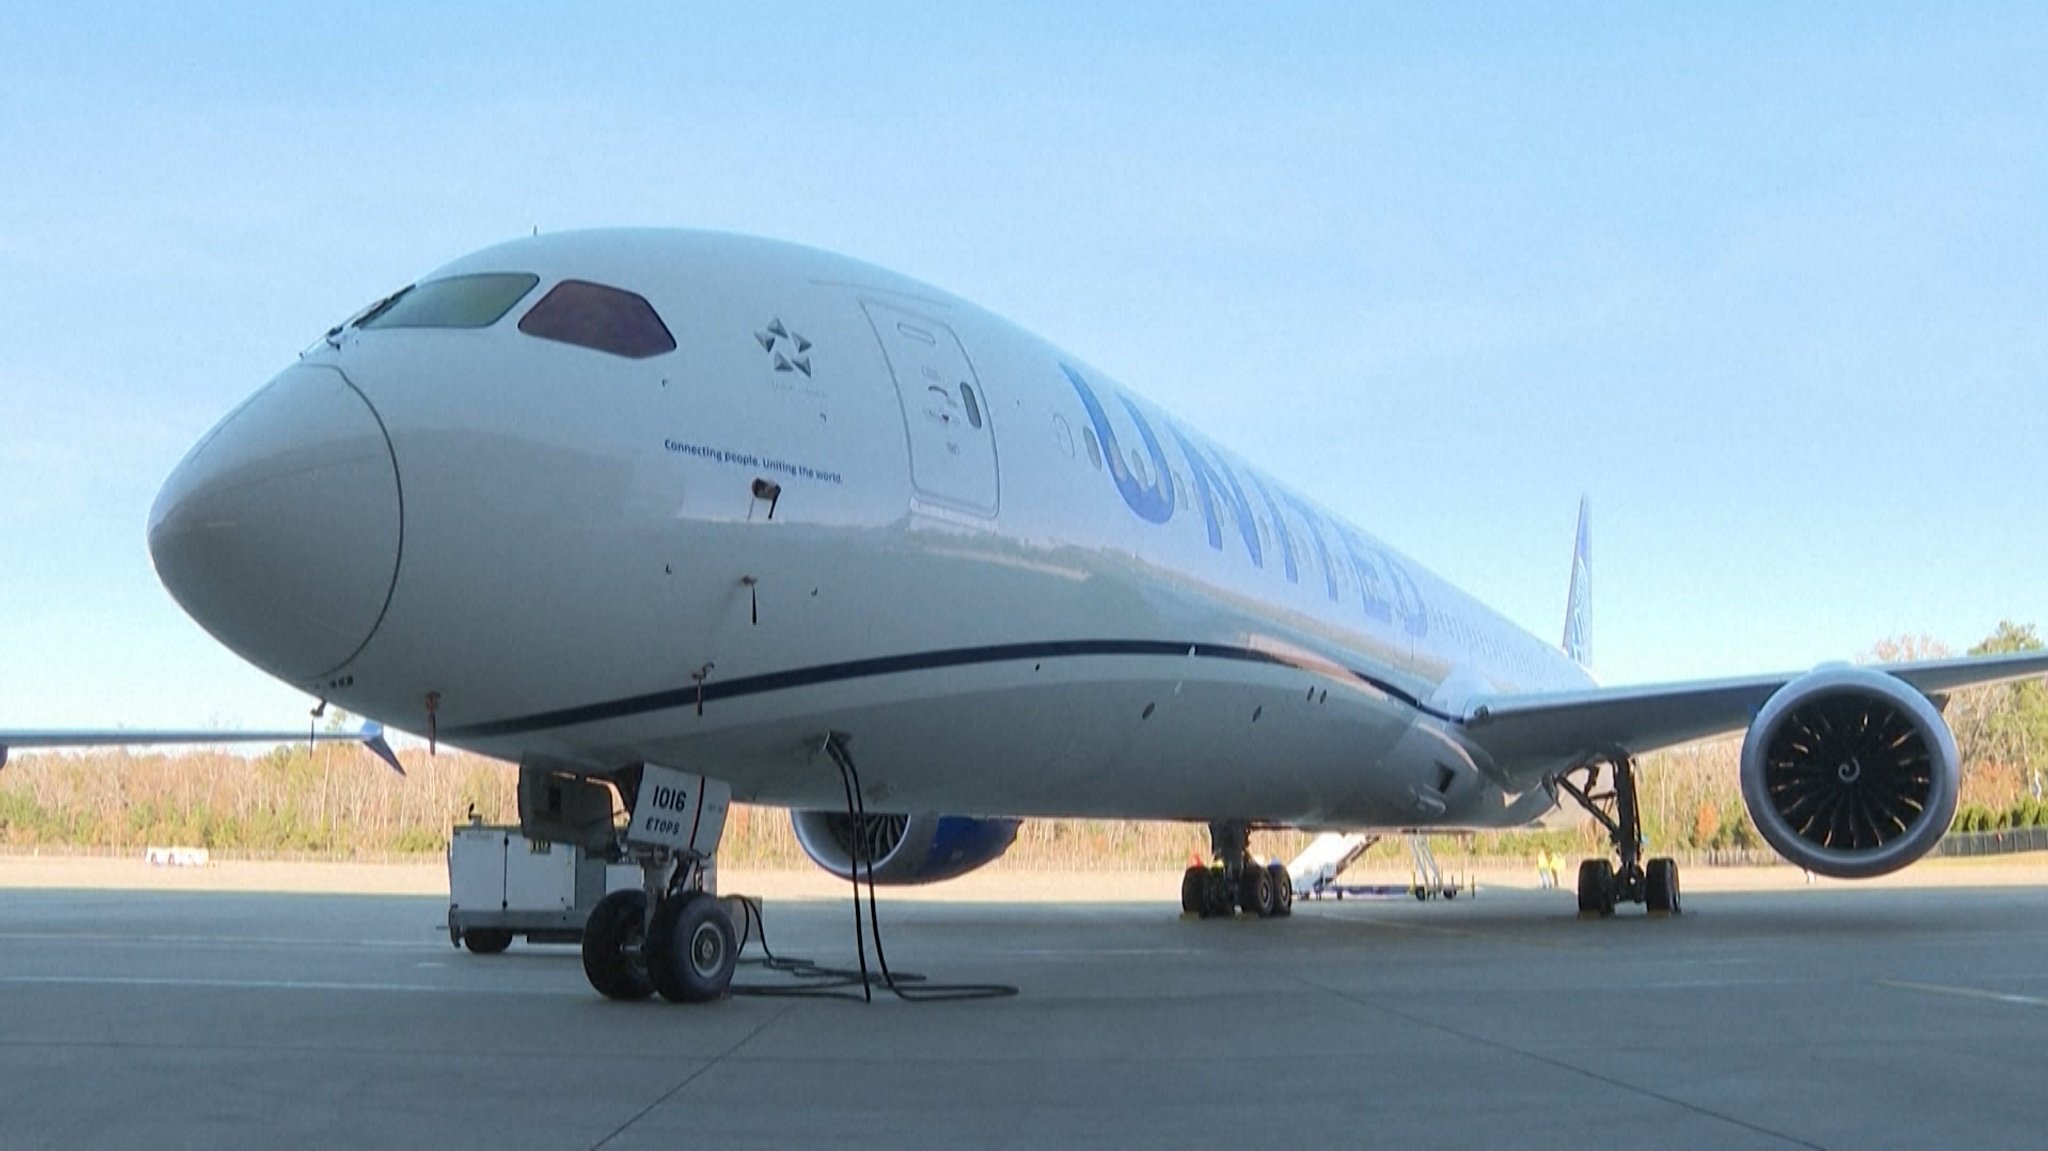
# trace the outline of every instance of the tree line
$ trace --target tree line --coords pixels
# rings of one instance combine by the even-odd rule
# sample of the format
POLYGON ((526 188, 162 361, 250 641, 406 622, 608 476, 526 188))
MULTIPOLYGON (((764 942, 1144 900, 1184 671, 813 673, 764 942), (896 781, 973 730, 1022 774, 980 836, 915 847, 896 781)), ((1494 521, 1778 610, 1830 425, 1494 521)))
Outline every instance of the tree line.
MULTIPOLYGON (((281 746, 253 759, 214 749, 152 754, 105 748, 85 754, 24 754, 0 770, 0 849, 135 852, 152 845, 202 846, 224 855, 382 858, 443 852, 453 826, 474 817, 489 823, 516 823, 516 774, 503 763, 458 752, 403 752, 407 776, 401 779, 350 744, 281 746)), ((1965 831, 2047 825, 2048 686, 2037 681, 1957 691, 1944 709, 1963 760, 1963 795, 1955 829, 1965 831)), ((1662 751, 1643 758, 1640 791, 1646 839, 1657 852, 1695 852, 1762 848, 1740 798, 1738 737, 1662 751)), ((1001 866, 1044 869, 1146 869, 1177 865, 1206 851, 1207 832, 1199 826, 1111 820, 1031 820, 1001 866)), ((802 866, 806 861, 782 810, 734 805, 720 858, 736 866, 802 866)), ((1541 849, 1585 856, 1605 852, 1598 829, 1566 808, 1556 826, 1466 836, 1464 850, 1481 857, 1522 857, 1541 849)), ((1969 652, 1973 655, 2038 650, 2044 646, 2033 625, 2005 622, 1969 652)), ((1945 657, 1948 649, 1924 636, 1884 640, 1868 654, 1876 662, 1945 657)), ((1296 832, 1263 832, 1253 838, 1255 852, 1289 859, 1313 836, 1296 832)), ((1374 849, 1382 863, 1406 858, 1397 841, 1374 849)))

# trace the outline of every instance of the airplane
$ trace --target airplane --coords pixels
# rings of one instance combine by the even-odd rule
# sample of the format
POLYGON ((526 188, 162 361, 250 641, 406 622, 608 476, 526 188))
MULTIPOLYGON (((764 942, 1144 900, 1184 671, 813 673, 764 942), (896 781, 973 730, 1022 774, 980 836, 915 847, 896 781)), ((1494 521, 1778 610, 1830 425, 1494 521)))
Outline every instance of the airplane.
POLYGON ((1184 873, 1181 908, 1197 915, 1285 916, 1293 893, 1283 869, 1251 857, 1250 832, 1268 827, 1435 832, 1525 826, 1572 800, 1600 821, 1613 851, 1580 867, 1580 911, 1681 910, 1676 863, 1642 857, 1635 758, 1654 749, 1744 730, 1742 796, 1767 843, 1819 875, 1862 878, 1903 868, 1935 846, 1957 807, 1959 756, 1939 709, 1949 691, 2048 673, 2043 652, 1618 688, 1590 676, 1590 517, 1581 503, 1563 643, 1543 641, 1070 354, 960 298, 863 262, 772 240, 696 231, 596 230, 520 238, 455 260, 339 323, 208 432, 166 480, 149 517, 148 545, 162 583, 219 642, 271 675, 360 715, 518 765, 522 831, 636 859, 646 881, 597 905, 582 939, 585 975, 605 997, 696 1002, 727 994, 737 951, 732 916, 708 888, 726 805, 734 799, 789 808, 803 848, 828 871, 905 884, 962 874, 1003 854, 1023 817, 1120 817, 1205 823, 1215 862, 1184 873))

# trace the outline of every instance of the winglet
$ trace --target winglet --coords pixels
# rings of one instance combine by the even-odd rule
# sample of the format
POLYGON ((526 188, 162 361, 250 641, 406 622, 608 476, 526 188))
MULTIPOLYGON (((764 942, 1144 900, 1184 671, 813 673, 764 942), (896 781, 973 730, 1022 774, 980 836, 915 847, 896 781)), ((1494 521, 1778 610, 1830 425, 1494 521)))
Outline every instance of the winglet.
POLYGON ((382 725, 371 721, 366 721, 356 735, 365 748, 380 758, 402 777, 406 777, 406 772, 385 738, 382 725))
POLYGON ((1583 494, 1580 500, 1569 590, 1567 615, 1562 644, 1564 652, 1582 668, 1591 668, 1590 623, 1592 584, 1590 570, 1590 511, 1589 498, 1583 494))

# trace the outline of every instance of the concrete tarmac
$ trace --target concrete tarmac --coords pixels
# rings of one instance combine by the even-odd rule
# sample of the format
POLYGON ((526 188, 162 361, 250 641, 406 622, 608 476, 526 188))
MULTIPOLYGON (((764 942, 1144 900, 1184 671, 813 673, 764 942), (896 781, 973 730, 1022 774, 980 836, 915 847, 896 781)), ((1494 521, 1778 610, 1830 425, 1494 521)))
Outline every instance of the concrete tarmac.
MULTIPOLYGON (((884 941, 892 964, 939 980, 1014 983, 1016 998, 924 1004, 744 997, 701 1007, 605 1002, 586 986, 574 948, 518 944, 495 958, 450 949, 443 897, 41 889, 0 890, 0 1148, 516 1147, 520 1148, 829 1147, 1814 1147, 2041 1146, 2048 1063, 2048 887, 1953 884, 1691 892, 1683 917, 1578 920, 1569 892, 1497 889, 1453 902, 1305 902, 1285 921, 1184 921, 1165 890, 1149 902, 895 900, 883 892, 884 941)), ((768 940, 777 950, 839 965, 855 958, 848 904, 802 897, 768 904, 768 940)), ((789 986, 773 973, 743 968, 744 985, 789 986)))

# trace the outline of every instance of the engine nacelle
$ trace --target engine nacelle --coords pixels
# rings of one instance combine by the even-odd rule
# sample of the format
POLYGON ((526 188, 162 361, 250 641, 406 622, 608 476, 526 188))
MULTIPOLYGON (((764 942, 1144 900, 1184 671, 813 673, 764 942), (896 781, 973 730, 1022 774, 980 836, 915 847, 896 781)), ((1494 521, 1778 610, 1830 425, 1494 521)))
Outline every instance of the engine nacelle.
POLYGON ((1961 767, 1953 736, 1935 706, 1917 690, 1891 676, 1871 670, 1844 666, 1819 669, 1780 688, 1761 709, 1744 739, 1740 772, 1744 804, 1763 838, 1786 859, 1814 873, 1840 878, 1867 878, 1901 869, 1929 852, 1948 829, 1956 811, 1961 767))
POLYGON ((957 816, 868 814, 863 824, 844 812, 794 811, 791 816, 796 837, 806 854, 822 868, 843 878, 852 872, 856 844, 865 843, 867 857, 873 861, 873 881, 879 885, 920 885, 958 877, 998 859, 1014 842, 1021 820, 1000 818, 988 819, 957 816))

